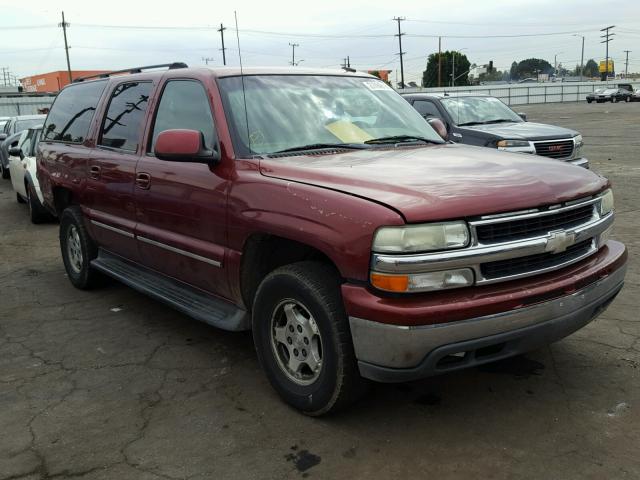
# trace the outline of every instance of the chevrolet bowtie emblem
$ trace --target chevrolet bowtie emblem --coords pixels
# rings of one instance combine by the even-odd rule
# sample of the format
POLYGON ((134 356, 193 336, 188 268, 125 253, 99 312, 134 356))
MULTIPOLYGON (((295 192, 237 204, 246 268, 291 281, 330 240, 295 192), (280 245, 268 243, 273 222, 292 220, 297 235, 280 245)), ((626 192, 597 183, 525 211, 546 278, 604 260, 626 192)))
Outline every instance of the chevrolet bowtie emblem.
POLYGON ((556 231, 550 232, 548 237, 546 246, 545 251, 554 253, 555 254, 559 253, 564 252, 567 248, 575 243, 575 232, 567 232, 563 230, 556 231))

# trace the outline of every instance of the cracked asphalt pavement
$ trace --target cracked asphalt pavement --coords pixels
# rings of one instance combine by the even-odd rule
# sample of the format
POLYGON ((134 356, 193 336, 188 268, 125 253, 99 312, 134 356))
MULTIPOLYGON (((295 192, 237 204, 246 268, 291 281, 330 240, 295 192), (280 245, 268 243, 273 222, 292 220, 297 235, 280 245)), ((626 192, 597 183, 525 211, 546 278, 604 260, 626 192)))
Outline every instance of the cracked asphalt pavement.
POLYGON ((76 291, 66 279, 59 253, 56 225, 30 225, 25 206, 17 204, 9 182, 0 182, 0 480, 69 478, 94 479, 150 479, 413 478, 640 479, 640 322, 638 314, 640 271, 636 258, 640 248, 640 167, 638 163, 640 103, 611 105, 562 104, 519 107, 534 121, 553 123, 582 131, 593 168, 613 180, 616 196, 617 218, 614 236, 627 244, 631 256, 626 286, 613 304, 597 321, 560 342, 527 355, 480 368, 401 385, 375 385, 369 396, 346 412, 326 418, 308 419, 284 405, 270 388, 257 363, 250 334, 224 332, 192 320, 114 281, 92 292, 76 291))

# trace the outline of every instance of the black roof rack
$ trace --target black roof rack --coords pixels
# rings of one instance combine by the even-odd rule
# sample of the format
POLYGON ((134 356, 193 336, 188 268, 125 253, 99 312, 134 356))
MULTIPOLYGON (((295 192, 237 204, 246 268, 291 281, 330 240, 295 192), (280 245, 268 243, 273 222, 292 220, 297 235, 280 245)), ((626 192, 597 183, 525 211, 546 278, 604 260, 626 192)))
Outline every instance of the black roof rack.
POLYGON ((181 62, 173 62, 173 63, 153 65, 149 66, 138 67, 103 73, 79 78, 74 79, 72 83, 82 82, 86 80, 98 78, 108 78, 113 75, 128 73, 131 74, 140 73, 145 70, 164 68, 173 69, 188 68, 188 64, 181 62))

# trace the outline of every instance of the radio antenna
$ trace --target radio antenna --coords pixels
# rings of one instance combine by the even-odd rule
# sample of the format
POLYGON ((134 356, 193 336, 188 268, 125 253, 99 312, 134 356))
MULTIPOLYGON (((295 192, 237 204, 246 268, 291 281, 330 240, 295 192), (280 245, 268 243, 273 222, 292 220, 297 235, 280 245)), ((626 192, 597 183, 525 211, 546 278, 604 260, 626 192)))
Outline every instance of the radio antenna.
POLYGON ((248 116, 246 97, 245 86, 243 71, 243 67, 241 53, 238 24, 237 13, 234 9, 235 25, 236 32, 238 51, 239 57, 242 88, 245 114, 246 127, 247 137, 247 142, 250 153, 251 151, 251 147, 248 116))

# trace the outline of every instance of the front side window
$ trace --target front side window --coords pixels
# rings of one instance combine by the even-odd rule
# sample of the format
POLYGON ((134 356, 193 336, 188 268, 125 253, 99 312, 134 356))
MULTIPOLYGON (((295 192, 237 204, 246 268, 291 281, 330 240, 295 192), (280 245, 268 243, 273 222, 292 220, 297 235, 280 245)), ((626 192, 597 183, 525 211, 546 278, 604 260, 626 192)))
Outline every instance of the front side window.
POLYGON ((408 102, 382 81, 366 77, 315 75, 253 75, 244 77, 244 94, 242 77, 225 77, 218 80, 234 138, 234 148, 243 156, 254 154, 267 154, 304 145, 323 144, 337 145, 341 143, 364 145, 367 141, 394 136, 409 136, 426 138, 435 143, 443 143, 441 139, 408 102))
POLYGON ((137 151, 141 134, 141 126, 144 120, 152 85, 151 82, 131 82, 118 85, 113 92, 106 115, 102 123, 100 145, 108 147, 132 151, 137 151))
POLYGON ((433 102, 421 100, 416 100, 413 104, 414 107, 423 117, 428 118, 434 117, 441 118, 441 115, 437 109, 437 108, 433 102))
POLYGON ((75 84, 64 89, 58 94, 44 125, 43 141, 56 141, 68 143, 81 143, 85 140, 99 100, 106 85, 106 80, 75 84))
POLYGON ((22 152, 24 156, 31 156, 32 147, 34 131, 30 129, 23 132, 18 145, 22 152))
POLYGON ((213 149, 216 142, 214 123, 208 98, 204 87, 198 81, 184 80, 173 80, 166 83, 157 111, 153 130, 152 149, 159 134, 165 130, 184 129, 200 131, 203 135, 206 149, 213 149))
POLYGON ((523 122, 521 118, 500 100, 494 97, 450 97, 442 100, 442 104, 452 119, 454 124, 460 126, 507 122, 523 122))

